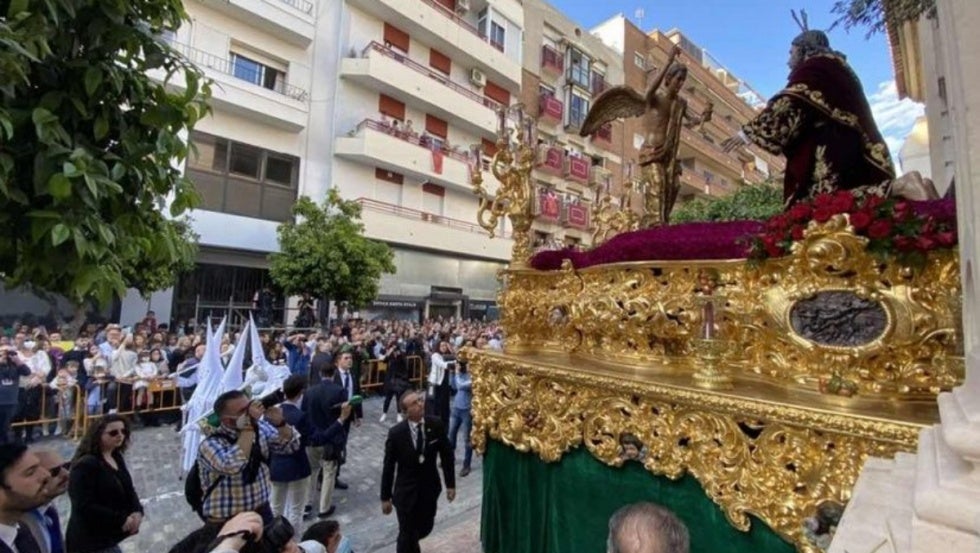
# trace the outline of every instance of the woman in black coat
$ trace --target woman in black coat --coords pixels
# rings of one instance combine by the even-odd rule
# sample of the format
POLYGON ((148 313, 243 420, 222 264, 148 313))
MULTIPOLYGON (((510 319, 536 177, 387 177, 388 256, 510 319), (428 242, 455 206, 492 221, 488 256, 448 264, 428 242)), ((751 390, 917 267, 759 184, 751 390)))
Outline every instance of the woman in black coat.
POLYGON ((66 532, 66 553, 120 553, 119 543, 128 537, 139 532, 143 511, 122 454, 129 444, 130 430, 127 420, 117 415, 107 415, 93 423, 79 445, 72 463, 68 492, 71 503, 71 513, 66 532))

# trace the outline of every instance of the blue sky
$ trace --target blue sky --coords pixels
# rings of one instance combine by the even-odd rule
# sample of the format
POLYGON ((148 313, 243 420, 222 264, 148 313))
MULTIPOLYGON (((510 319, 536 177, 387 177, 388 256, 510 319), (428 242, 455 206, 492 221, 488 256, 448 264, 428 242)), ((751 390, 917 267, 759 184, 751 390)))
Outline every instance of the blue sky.
MULTIPOLYGON (((734 73, 767 98, 784 86, 788 70, 786 65, 790 41, 800 31, 790 13, 791 9, 806 9, 810 28, 825 29, 833 23, 834 15, 830 13, 835 0, 602 0, 547 0, 586 30, 621 12, 636 24, 636 8, 643 8, 644 12, 641 28, 667 30, 676 27, 734 73)), ((922 110, 921 106, 910 101, 899 101, 894 88, 894 78, 887 38, 881 33, 866 39, 865 29, 853 29, 848 32, 840 25, 829 34, 832 47, 844 53, 862 81, 880 128, 888 141, 897 163, 897 148, 922 110)))

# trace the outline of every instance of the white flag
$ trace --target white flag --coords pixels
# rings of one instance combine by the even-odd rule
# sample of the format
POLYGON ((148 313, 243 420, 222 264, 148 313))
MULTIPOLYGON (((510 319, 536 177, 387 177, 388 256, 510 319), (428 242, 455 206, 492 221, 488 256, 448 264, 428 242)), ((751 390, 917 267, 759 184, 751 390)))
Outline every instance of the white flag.
POLYGON ((244 382, 242 365, 243 364, 246 346, 246 334, 250 329, 250 322, 246 322, 246 327, 240 335, 228 364, 225 368, 220 387, 221 393, 233 390, 238 390, 242 388, 244 382))

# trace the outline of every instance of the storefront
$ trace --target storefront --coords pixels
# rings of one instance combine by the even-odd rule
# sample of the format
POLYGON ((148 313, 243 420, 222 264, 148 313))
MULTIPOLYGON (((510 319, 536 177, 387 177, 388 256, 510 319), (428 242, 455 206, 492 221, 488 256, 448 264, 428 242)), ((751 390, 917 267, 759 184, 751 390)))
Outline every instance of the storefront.
POLYGON ((361 317, 367 320, 383 320, 420 321, 424 309, 425 299, 403 296, 381 295, 366 307, 360 310, 361 317))

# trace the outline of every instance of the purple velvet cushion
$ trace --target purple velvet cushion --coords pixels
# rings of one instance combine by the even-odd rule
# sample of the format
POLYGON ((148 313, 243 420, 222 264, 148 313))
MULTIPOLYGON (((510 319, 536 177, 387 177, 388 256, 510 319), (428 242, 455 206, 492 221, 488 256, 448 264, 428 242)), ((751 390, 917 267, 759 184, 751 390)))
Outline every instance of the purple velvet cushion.
POLYGON ((620 234, 589 252, 578 252, 570 250, 546 251, 540 252, 531 259, 531 267, 540 270, 552 270, 560 268, 562 261, 568 257, 575 268, 619 262, 669 260, 717 260, 745 258, 748 253, 746 239, 752 235, 761 232, 763 224, 756 221, 734 221, 709 223, 689 223, 641 230, 620 234))

